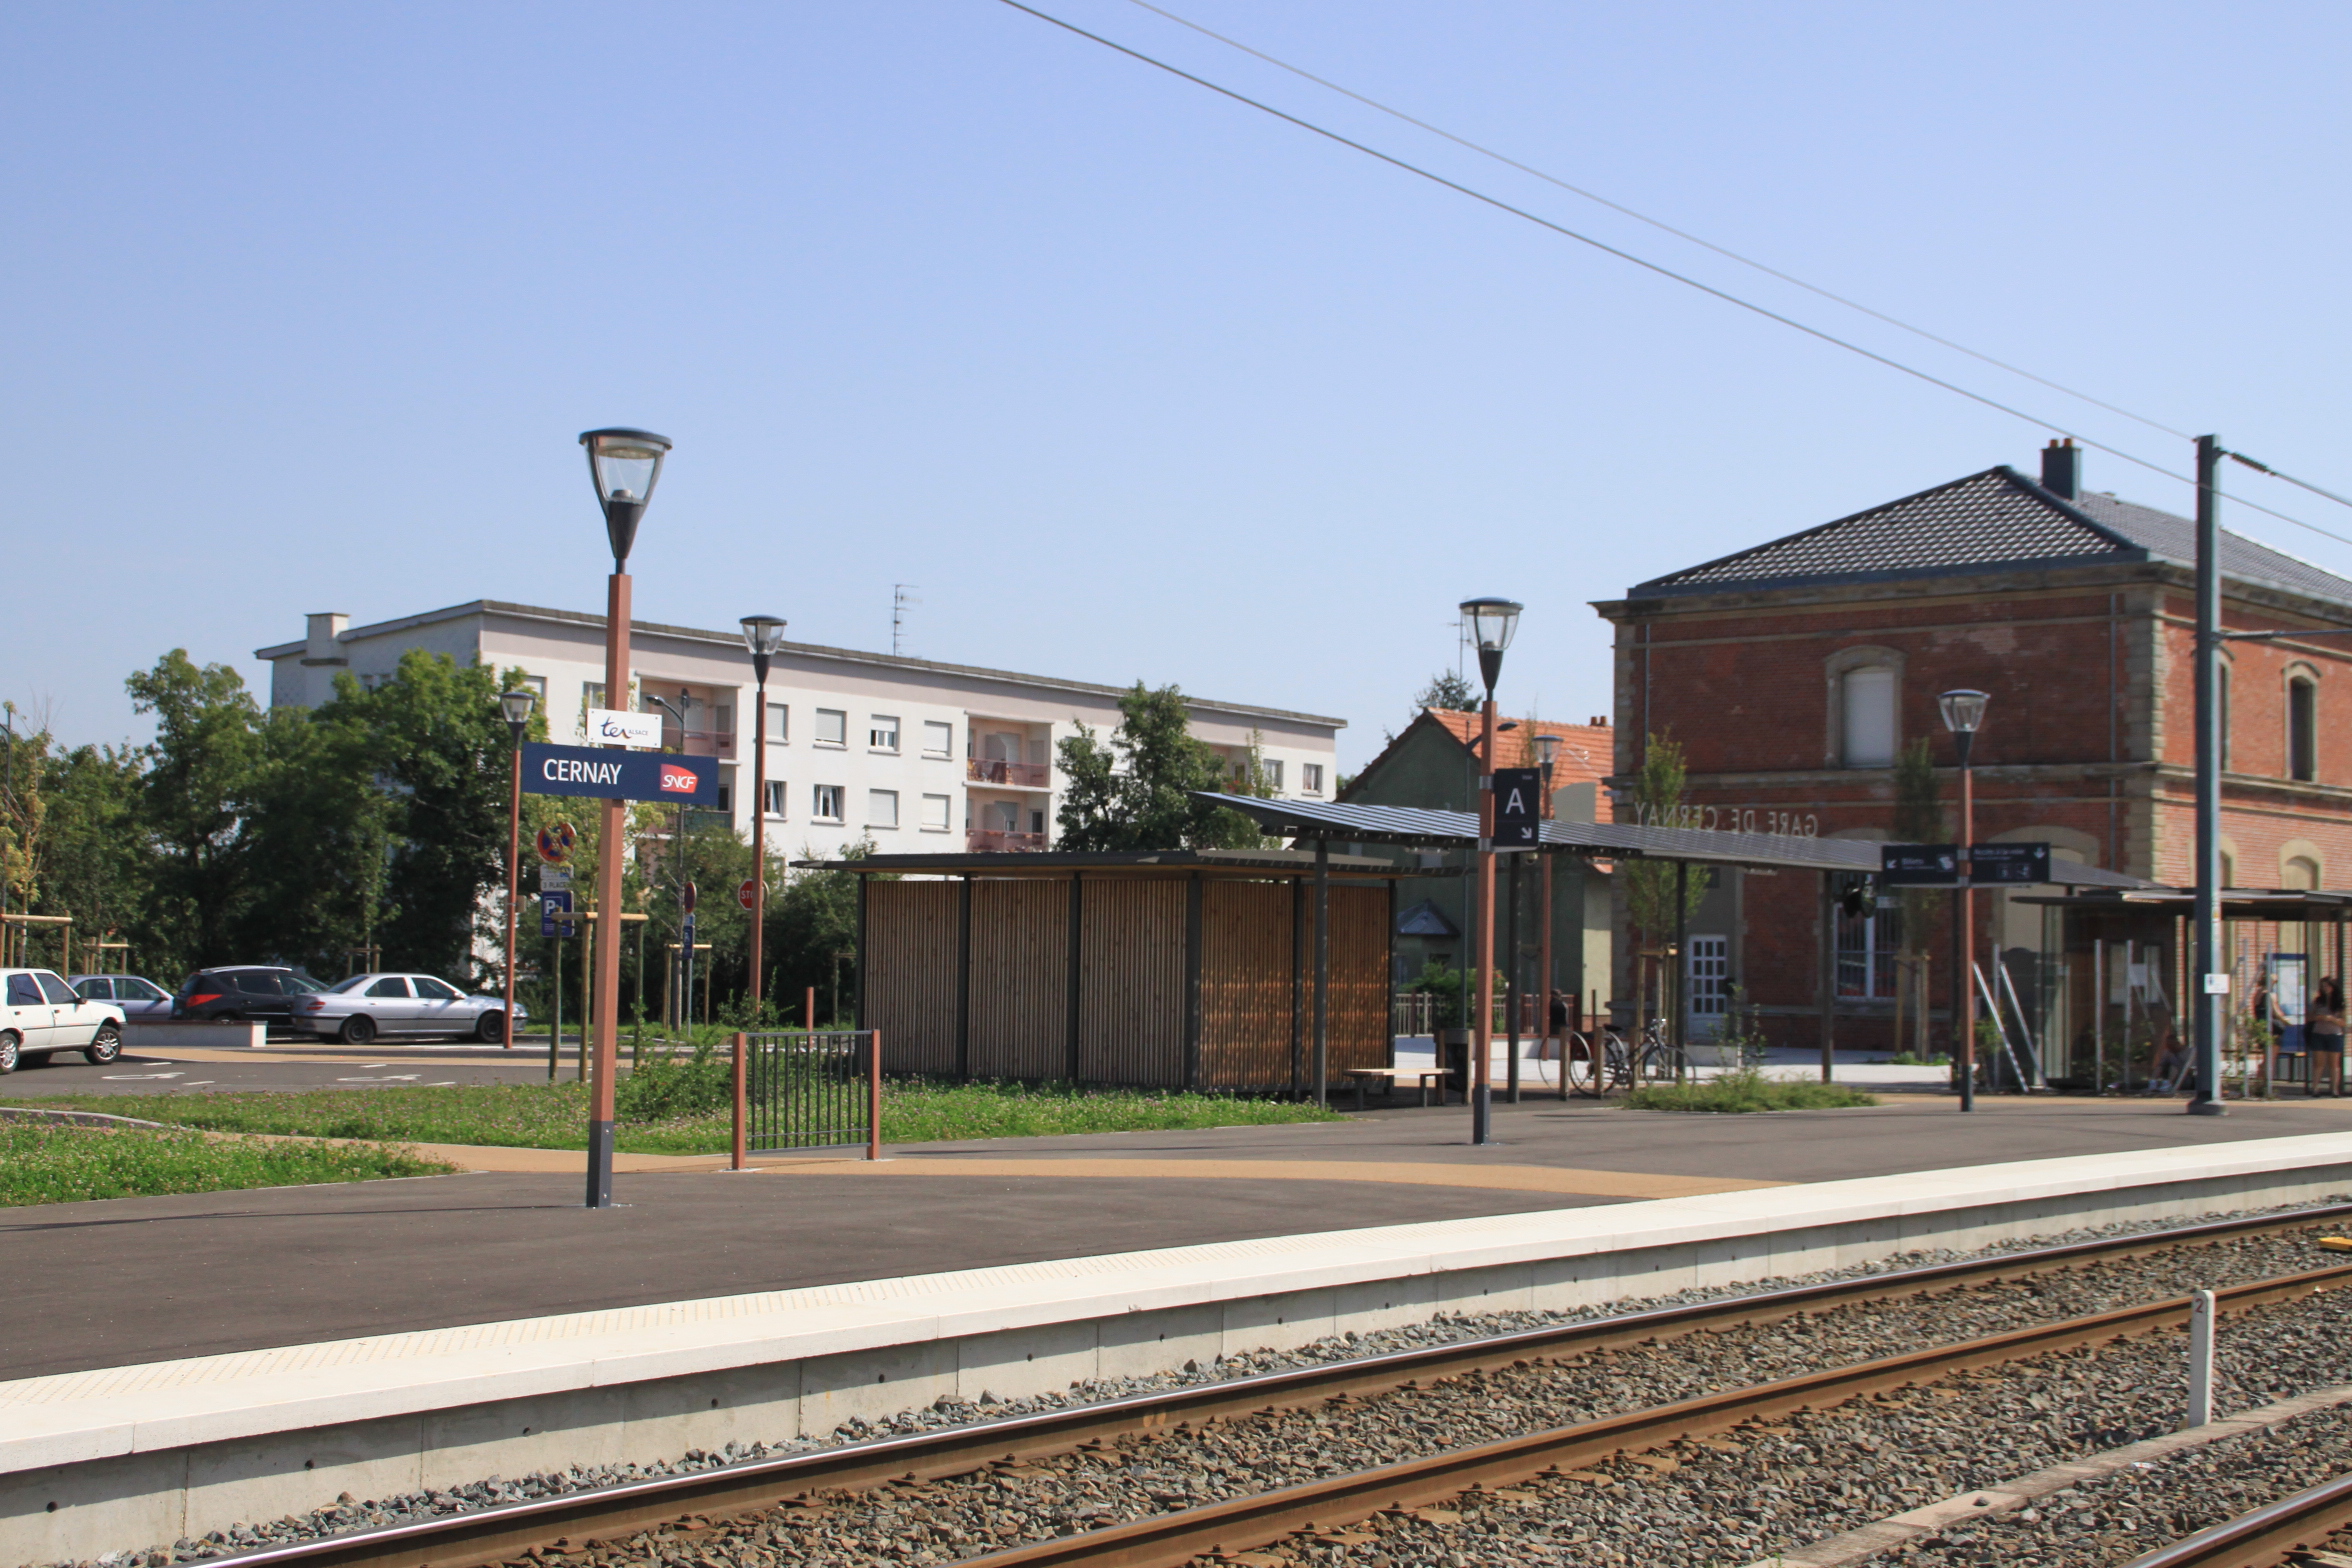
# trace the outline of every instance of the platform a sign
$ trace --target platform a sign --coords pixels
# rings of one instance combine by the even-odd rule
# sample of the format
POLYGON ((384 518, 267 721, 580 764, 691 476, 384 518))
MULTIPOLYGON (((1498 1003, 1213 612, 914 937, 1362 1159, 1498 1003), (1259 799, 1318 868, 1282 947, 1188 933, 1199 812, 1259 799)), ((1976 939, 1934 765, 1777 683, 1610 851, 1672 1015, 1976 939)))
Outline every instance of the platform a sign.
POLYGON ((720 760, 714 757, 642 753, 616 749, 566 746, 534 742, 524 745, 523 786, 528 793, 620 800, 658 801, 676 805, 717 806, 720 760))
POLYGON ((1540 824, 1542 780, 1541 770, 1536 768, 1505 768, 1496 770, 1493 776, 1494 802, 1494 846, 1497 851, 1536 849, 1540 841, 1540 824))

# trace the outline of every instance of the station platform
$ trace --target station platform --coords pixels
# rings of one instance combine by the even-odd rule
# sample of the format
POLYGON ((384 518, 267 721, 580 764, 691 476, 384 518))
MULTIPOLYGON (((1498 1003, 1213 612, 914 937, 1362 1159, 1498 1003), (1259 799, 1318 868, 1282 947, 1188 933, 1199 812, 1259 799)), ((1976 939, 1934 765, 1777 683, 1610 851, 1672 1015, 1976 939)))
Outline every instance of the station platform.
POLYGON ((2135 1220, 2175 1218, 2352 1195, 2352 1101, 2289 1101, 2191 1119, 2174 1102, 1989 1099, 1965 1118, 1947 1102, 1732 1117, 1666 1116, 1550 1101, 1498 1107, 1499 1146, 1470 1148, 1464 1111, 1402 1110, 1332 1123, 894 1149, 884 1163, 802 1158, 750 1175, 674 1167, 620 1177, 616 1210, 582 1209, 578 1168, 30 1208, 0 1213, 17 1317, 40 1331, 12 1337, 0 1371, 0 1564, 84 1559, 355 1497, 822 1434, 951 1395, 1013 1398, 1460 1313, 1567 1308, 2135 1220))

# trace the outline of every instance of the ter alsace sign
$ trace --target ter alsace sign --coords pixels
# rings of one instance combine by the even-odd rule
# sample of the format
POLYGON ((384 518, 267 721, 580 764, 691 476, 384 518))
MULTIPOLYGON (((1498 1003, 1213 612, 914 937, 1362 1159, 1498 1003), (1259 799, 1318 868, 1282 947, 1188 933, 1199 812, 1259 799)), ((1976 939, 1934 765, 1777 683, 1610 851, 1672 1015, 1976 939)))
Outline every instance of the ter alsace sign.
POLYGON ((674 804, 716 807, 718 803, 719 760, 714 757, 657 754, 530 742, 523 749, 523 787, 529 793, 611 799, 657 801, 674 804))

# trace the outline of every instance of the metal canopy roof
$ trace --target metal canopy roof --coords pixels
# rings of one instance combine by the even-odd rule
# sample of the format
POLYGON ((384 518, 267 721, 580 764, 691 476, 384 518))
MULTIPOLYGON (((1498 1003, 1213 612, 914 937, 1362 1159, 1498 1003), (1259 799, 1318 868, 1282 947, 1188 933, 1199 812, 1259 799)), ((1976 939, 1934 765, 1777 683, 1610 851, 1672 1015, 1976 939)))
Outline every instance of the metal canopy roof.
MULTIPOLYGON (((1757 869, 1876 874, 1881 863, 1878 842, 1554 820, 1541 824, 1543 850, 1600 859, 1659 859, 1757 869)), ((1249 816, 1268 831, 1291 837, 1434 848, 1474 847, 1478 838, 1478 818, 1474 813, 1441 809, 1264 799, 1205 793, 1202 797, 1249 816)), ((2054 885, 2140 890, 2158 886, 2117 872, 2053 859, 2054 885)))
MULTIPOLYGON (((882 874, 1025 876, 1064 875, 1075 870, 1132 871, 1142 873, 1204 871, 1246 877, 1312 875, 1317 859, 1311 851, 1286 849, 1141 852, 1012 852, 877 854, 851 859, 792 861, 796 869, 856 872, 861 875, 882 874)), ((1334 878, 1358 880, 1409 877, 1418 873, 1379 858, 1332 854, 1327 861, 1334 878)))
MULTIPOLYGON (((2323 890, 2279 890, 2227 888, 2220 893, 2222 918, 2286 923, 2342 923, 2352 920, 2352 892, 2323 890)), ((2082 911, 2139 911, 2186 918, 2193 909, 2194 891, 2150 885, 2134 889, 2107 889, 2061 897, 2032 897, 2023 902, 2082 911)))

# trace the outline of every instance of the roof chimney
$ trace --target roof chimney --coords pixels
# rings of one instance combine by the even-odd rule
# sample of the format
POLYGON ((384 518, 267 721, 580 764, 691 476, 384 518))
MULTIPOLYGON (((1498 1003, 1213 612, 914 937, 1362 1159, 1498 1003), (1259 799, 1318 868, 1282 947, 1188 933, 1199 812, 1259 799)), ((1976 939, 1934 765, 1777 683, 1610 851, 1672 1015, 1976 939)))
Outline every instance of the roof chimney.
POLYGON ((300 661, 304 667, 345 666, 349 662, 337 639, 348 624, 349 616, 340 612, 310 613, 306 618, 305 657, 300 661))
POLYGON ((2081 498, 2082 454, 2072 438, 2052 440, 2041 453, 2041 485, 2045 488, 2070 503, 2081 498))

